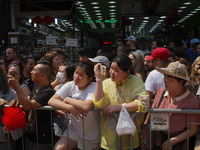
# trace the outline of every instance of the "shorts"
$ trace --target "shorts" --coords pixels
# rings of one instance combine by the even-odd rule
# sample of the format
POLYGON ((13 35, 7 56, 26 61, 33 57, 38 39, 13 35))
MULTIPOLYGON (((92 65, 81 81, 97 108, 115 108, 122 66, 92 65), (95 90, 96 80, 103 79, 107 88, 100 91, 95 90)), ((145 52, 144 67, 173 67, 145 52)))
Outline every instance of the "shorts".
MULTIPOLYGON (((68 128, 68 132, 69 130, 68 134, 69 138, 76 142, 77 142, 77 148, 80 149, 93 150, 97 150, 100 146, 100 140, 84 140, 83 142, 83 138, 79 135, 77 134, 75 130, 74 130, 72 126, 69 125, 68 128)), ((67 129, 66 129, 63 134, 62 136, 67 137, 67 129)))

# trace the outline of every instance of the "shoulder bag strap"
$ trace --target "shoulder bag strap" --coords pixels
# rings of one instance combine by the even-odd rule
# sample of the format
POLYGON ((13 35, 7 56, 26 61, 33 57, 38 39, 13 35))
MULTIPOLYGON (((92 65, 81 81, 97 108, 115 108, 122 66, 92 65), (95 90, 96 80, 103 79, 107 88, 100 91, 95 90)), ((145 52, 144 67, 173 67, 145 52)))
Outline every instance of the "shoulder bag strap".
POLYGON ((159 108, 164 98, 164 95, 166 91, 166 89, 165 89, 162 94, 159 102, 157 108, 159 108))
POLYGON ((121 91, 119 89, 118 85, 115 86, 117 86, 117 90, 120 97, 120 100, 121 104, 125 103, 124 99, 123 99, 121 91))
MULTIPOLYGON (((161 104, 164 98, 164 95, 166 91, 166 88, 163 92, 159 101, 159 103, 157 107, 158 109, 161 104)), ((135 125, 139 132, 140 134, 142 132, 141 128, 140 128, 135 119, 133 120, 135 125)), ((146 118, 145 121, 146 122, 148 122, 150 118, 150 113, 148 113, 146 118)))

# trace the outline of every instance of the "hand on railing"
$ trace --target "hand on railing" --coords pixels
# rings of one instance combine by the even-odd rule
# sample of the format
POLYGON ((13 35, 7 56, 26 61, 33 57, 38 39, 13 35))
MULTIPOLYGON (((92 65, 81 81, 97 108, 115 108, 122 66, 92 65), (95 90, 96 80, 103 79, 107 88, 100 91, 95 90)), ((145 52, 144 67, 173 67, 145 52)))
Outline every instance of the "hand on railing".
POLYGON ((121 105, 107 105, 102 108, 102 112, 106 114, 110 114, 114 112, 120 112, 121 108, 121 105))
POLYGON ((60 110, 55 110, 56 114, 58 114, 60 116, 65 117, 66 113, 66 111, 60 110))
POLYGON ((8 103, 7 101, 1 98, 0 99, 0 106, 5 105, 8 103))
POLYGON ((70 111, 78 120, 83 119, 84 119, 84 116, 88 116, 86 115, 88 114, 82 111, 80 111, 72 106, 71 105, 70 111))
POLYGON ((15 106, 19 107, 20 104, 18 100, 12 100, 9 102, 9 106, 15 106))

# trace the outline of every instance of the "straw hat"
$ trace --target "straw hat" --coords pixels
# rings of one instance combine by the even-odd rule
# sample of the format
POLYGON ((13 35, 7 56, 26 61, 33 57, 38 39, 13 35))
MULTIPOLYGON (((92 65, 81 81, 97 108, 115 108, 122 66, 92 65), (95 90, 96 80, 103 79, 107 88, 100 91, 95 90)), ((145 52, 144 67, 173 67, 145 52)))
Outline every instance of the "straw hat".
POLYGON ((167 75, 182 79, 187 81, 188 83, 192 85, 196 85, 197 84, 191 81, 187 78, 187 69, 185 65, 180 63, 181 62, 176 61, 178 62, 174 62, 170 63, 166 69, 167 70, 162 69, 158 67, 157 66, 156 70, 165 75, 167 75))

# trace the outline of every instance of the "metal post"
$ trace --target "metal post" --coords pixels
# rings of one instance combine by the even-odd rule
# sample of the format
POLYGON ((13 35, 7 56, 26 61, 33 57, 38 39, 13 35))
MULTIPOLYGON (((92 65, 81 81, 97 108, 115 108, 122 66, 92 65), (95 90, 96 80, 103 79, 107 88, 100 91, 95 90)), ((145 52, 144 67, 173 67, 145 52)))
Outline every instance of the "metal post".
POLYGON ((168 112, 168 118, 169 116, 168 122, 169 126, 168 131, 168 150, 170 150, 170 139, 169 141, 170 137, 170 114, 168 112))
POLYGON ((36 112, 35 114, 36 116, 36 136, 37 146, 37 150, 39 150, 39 146, 38 142, 39 144, 38 135, 38 124, 37 115, 37 110, 31 110, 36 112))
POLYGON ((189 150, 189 114, 187 114, 187 150, 189 150))
MULTIPOLYGON (((54 144, 53 134, 54 135, 53 131, 54 133, 53 128, 53 119, 52 110, 50 110, 51 118, 51 139, 52 141, 51 145, 52 149, 53 150, 54 144)), ((48 111, 48 110, 47 109, 47 111, 48 111)))

